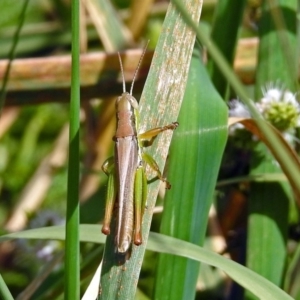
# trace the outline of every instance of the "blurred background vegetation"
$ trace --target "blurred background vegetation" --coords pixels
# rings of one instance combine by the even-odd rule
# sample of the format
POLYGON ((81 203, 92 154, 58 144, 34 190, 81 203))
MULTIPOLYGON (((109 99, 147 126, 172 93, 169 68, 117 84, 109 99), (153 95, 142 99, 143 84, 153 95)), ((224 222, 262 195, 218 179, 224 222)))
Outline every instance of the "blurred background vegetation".
MULTIPOLYGON (((29 0, 25 15, 25 21, 17 38, 16 33, 22 17, 23 0, 0 0, 0 80, 2 86, 14 39, 17 43, 7 85, 1 89, 6 101, 0 119, 0 218, 2 234, 27 229, 64 224, 66 211, 67 162, 70 83, 71 16, 70 11, 71 0, 29 0)), ((219 181, 216 186, 213 205, 210 211, 207 233, 204 243, 206 247, 249 267, 269 279, 296 299, 300 299, 300 248, 298 244, 300 236, 299 207, 285 177, 273 158, 262 145, 252 138, 250 133, 244 132, 229 136, 219 173, 219 181)), ((102 162, 112 154, 112 138, 115 128, 114 98, 122 92, 119 64, 115 51, 126 51, 124 69, 126 81, 130 83, 145 43, 150 42, 133 91, 138 96, 142 90, 169 3, 162 0, 153 1, 105 0, 81 0, 81 7, 81 130, 81 172, 80 197, 82 204, 81 223, 99 223, 103 217, 105 185, 106 177, 101 171, 102 162)), ((262 96, 261 91, 270 83, 287 89, 297 96, 298 80, 298 70, 289 72, 290 65, 299 65, 299 8, 295 1, 282 1, 281 11, 286 27, 272 28, 266 20, 277 15, 266 13, 272 1, 252 0, 244 1, 222 0, 208 0, 203 3, 200 28, 206 31, 219 47, 253 99, 259 100, 262 96), (274 32, 273 40, 279 40, 277 33, 286 29, 290 47, 283 51, 283 57, 276 56, 278 44, 269 41, 270 32, 274 32)), ((63 291, 63 243, 56 241, 41 241, 20 240, 0 244, 0 272, 15 299, 61 299, 63 291)), ((222 272, 203 263, 200 270, 195 291, 196 299, 254 299, 222 272)), ((81 243, 81 283, 83 292, 94 273, 103 249, 99 245, 81 243)), ((157 253, 147 252, 140 277, 137 299, 153 299, 157 253)), ((237 98, 203 47, 202 54, 213 83, 224 101, 237 98)), ((163 191, 151 226, 153 231, 160 231, 163 191)), ((299 152, 299 127, 293 134, 293 147, 299 152)))

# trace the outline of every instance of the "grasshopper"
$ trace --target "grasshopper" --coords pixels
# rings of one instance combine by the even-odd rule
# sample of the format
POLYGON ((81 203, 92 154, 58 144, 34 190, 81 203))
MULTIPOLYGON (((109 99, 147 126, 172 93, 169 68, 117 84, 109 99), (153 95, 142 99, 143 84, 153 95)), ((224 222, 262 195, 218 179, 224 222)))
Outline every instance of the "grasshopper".
POLYGON ((143 133, 139 133, 139 108, 137 100, 132 95, 133 85, 142 60, 146 50, 146 46, 136 68, 129 94, 126 90, 124 74, 121 56, 118 54, 122 76, 123 84, 123 92, 121 96, 116 99, 116 110, 117 126, 115 136, 112 138, 115 143, 114 156, 106 160, 102 165, 102 169, 108 177, 108 182, 105 213, 103 224, 102 231, 106 235, 110 234, 110 225, 115 203, 117 207, 115 246, 115 252, 122 254, 126 254, 130 248, 133 242, 136 245, 142 245, 142 238, 141 227, 144 210, 146 206, 147 190, 147 179, 145 173, 145 168, 147 163, 156 173, 158 178, 166 183, 166 188, 170 188, 168 181, 163 177, 155 160, 149 155, 143 151, 143 148, 151 145, 158 134, 166 130, 173 130, 177 128, 178 124, 177 122, 161 127, 151 129, 143 133))

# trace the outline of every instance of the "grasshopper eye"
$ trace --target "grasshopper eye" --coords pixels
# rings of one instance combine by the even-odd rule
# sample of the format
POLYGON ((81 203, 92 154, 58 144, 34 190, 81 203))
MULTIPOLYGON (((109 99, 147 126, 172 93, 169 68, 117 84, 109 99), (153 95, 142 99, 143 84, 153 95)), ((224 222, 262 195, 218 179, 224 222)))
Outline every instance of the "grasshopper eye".
POLYGON ((130 103, 134 109, 138 110, 138 102, 137 101, 133 96, 129 95, 129 99, 128 99, 130 103))

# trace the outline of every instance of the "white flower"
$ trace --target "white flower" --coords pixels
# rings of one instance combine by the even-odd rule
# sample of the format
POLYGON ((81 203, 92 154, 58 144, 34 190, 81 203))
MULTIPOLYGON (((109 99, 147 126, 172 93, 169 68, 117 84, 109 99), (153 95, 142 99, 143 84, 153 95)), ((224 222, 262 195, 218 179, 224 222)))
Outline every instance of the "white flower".
MULTIPOLYGON (((262 99, 254 104, 266 120, 279 130, 288 141, 295 139, 295 128, 300 126, 300 105, 296 98, 296 95, 278 84, 269 84, 264 88, 262 89, 263 95, 262 99)), ((229 117, 237 117, 250 118, 251 116, 249 111, 245 105, 237 100, 233 100, 229 102, 229 117)), ((236 125, 230 127, 229 134, 237 138, 242 136, 243 126, 235 124, 236 125)))
POLYGON ((241 102, 235 99, 229 102, 229 116, 232 117, 239 117, 250 118, 251 116, 249 111, 247 107, 241 102))
POLYGON ((260 101, 256 103, 257 107, 266 120, 282 132, 286 132, 300 126, 300 106, 294 94, 289 91, 271 84, 269 84, 263 91, 263 97, 260 101))

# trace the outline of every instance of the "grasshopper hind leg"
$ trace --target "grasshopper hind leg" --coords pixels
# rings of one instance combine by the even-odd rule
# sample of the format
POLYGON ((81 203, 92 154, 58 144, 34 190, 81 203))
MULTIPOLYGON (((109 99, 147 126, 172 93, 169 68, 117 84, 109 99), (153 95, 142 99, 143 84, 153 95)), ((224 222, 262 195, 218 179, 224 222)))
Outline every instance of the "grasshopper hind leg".
MULTIPOLYGON (((144 211, 146 207, 147 193, 147 179, 144 167, 141 161, 141 165, 137 168, 135 177, 134 188, 134 201, 135 205, 134 214, 134 236, 133 240, 134 244, 138 246, 142 244, 142 220, 144 211)), ((164 181, 166 184, 166 188, 170 189, 171 185, 165 178, 163 178, 158 166, 156 162, 150 155, 146 153, 142 153, 142 160, 152 168, 156 173, 160 180, 164 181)))
POLYGON ((114 161, 112 156, 111 158, 107 159, 102 166, 102 171, 103 169, 104 173, 108 175, 108 179, 106 197, 105 213, 104 218, 102 229, 102 233, 106 235, 110 234, 110 226, 113 210, 116 197, 116 183, 115 176, 114 161))
POLYGON ((145 170, 141 164, 137 169, 136 171, 134 187, 135 208, 134 221, 135 222, 134 227, 134 244, 138 246, 142 244, 142 221, 144 210, 145 210, 147 194, 147 179, 145 174, 145 170))

